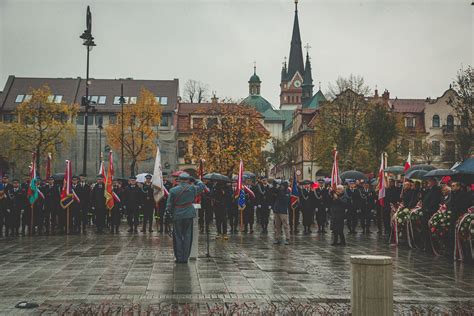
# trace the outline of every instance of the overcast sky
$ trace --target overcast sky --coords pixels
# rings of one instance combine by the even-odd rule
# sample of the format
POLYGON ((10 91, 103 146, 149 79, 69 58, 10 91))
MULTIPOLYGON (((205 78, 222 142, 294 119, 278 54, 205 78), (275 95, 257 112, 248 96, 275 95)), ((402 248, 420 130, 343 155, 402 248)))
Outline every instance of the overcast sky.
MULTIPOLYGON (((91 78, 180 79, 180 89, 189 78, 207 83, 221 97, 242 98, 248 95, 248 80, 253 70, 253 61, 257 61, 257 72, 262 81, 262 93, 274 106, 278 108, 280 75, 283 58, 288 56, 294 15, 294 4, 292 0, 154 0, 131 0, 125 1, 103 0, 78 1, 74 0, 0 0, 0 91, 9 75, 28 77, 85 77, 86 51, 79 37, 85 27, 86 4, 90 4, 93 16, 93 33, 97 45, 91 53, 91 78)), ((339 0, 299 0, 299 15, 302 43, 309 43, 316 91, 320 80, 323 92, 339 76, 362 75, 371 88, 388 89, 393 97, 407 98, 439 97, 453 80, 458 69, 473 62, 473 47, 474 9, 469 0, 370 0, 359 1, 339 0)))

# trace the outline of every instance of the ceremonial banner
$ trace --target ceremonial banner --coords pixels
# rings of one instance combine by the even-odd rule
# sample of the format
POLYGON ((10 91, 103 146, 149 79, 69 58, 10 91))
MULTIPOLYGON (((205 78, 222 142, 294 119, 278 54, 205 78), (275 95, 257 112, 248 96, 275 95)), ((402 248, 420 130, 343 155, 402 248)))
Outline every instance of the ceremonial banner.
POLYGON ((386 181, 384 173, 385 165, 385 153, 382 153, 381 158, 381 164, 379 169, 378 190, 378 195, 379 205, 384 206, 385 191, 386 185, 386 181))
POLYGON ((291 192, 290 203, 292 208, 294 209, 296 206, 298 202, 299 198, 299 193, 296 176, 296 169, 294 166, 292 183, 291 192))
POLYGON ((63 209, 65 209, 70 206, 73 202, 75 197, 74 198, 74 194, 72 190, 72 171, 71 162, 68 160, 66 160, 66 168, 64 176, 63 187, 61 193, 61 197, 60 204, 63 209))
POLYGON ((109 153, 109 163, 108 172, 106 180, 104 194, 106 201, 106 206, 109 211, 113 209, 115 200, 114 197, 113 187, 112 185, 114 173, 113 160, 113 154, 111 150, 109 153))
POLYGON ((338 153, 336 149, 334 149, 333 152, 333 165, 331 175, 331 186, 333 190, 336 190, 336 186, 342 183, 339 175, 338 160, 338 153))
POLYGON ((404 168, 404 172, 405 174, 407 170, 411 168, 411 152, 409 152, 408 155, 407 161, 405 163, 404 168))
POLYGON ((30 172, 30 183, 28 187, 27 196, 29 201, 32 206, 38 198, 40 194, 37 185, 36 162, 36 155, 34 152, 32 155, 32 162, 30 172))
POLYGON ((164 186, 163 179, 161 161, 161 156, 159 147, 157 145, 157 151, 155 161, 153 178, 152 179, 152 184, 154 188, 154 198, 155 202, 159 202, 162 198, 168 196, 168 192, 164 186))

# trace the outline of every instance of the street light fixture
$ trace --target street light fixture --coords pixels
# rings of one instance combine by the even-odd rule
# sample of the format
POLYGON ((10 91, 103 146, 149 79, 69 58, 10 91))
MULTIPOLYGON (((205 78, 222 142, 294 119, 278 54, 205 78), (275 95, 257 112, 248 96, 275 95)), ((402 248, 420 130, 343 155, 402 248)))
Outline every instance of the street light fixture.
POLYGON ((92 107, 91 103, 89 99, 89 54, 93 47, 96 46, 94 39, 91 32, 92 28, 92 17, 89 5, 87 6, 86 19, 86 28, 80 37, 83 41, 83 45, 86 46, 87 50, 86 76, 86 95, 82 99, 81 105, 85 107, 84 118, 85 119, 84 126, 84 141, 83 164, 83 174, 86 175, 87 173, 87 150, 88 128, 88 112, 92 107))
POLYGON ((123 106, 125 102, 125 99, 123 95, 123 82, 121 85, 121 95, 119 100, 121 105, 121 174, 123 178, 124 176, 124 117, 123 106))

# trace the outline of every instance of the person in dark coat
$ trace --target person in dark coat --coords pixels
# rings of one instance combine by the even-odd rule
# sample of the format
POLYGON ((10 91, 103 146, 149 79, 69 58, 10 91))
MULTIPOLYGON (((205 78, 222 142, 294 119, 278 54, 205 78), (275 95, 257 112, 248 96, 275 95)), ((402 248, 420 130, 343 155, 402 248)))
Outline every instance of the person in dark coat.
POLYGON ((80 180, 77 188, 76 193, 78 195, 80 202, 80 223, 82 227, 82 232, 86 234, 86 228, 89 222, 89 215, 91 207, 91 203, 90 199, 91 195, 91 189, 90 185, 86 181, 86 177, 82 173, 79 177, 80 180))
POLYGON ((431 242, 430 239, 430 233, 429 229, 428 222, 432 215, 439 209, 442 198, 441 190, 437 183, 437 179, 431 177, 428 181, 426 193, 425 193, 422 204, 423 209, 422 224, 422 231, 423 245, 422 250, 426 250, 429 246, 431 242))
POLYGON ((356 233, 356 229, 358 218, 360 218, 362 203, 362 198, 358 187, 355 181, 349 181, 349 186, 346 190, 346 194, 348 197, 349 206, 347 217, 347 225, 350 234, 356 233))
POLYGON ((370 184, 366 181, 363 182, 363 187, 360 191, 361 196, 362 200, 361 206, 362 212, 361 219, 361 223, 364 233, 371 233, 370 229, 371 221, 373 217, 373 211, 375 211, 376 206, 377 196, 374 190, 370 188, 370 184))
POLYGON ((422 201, 421 183, 417 181, 412 183, 412 189, 413 191, 412 198, 409 204, 409 208, 411 209, 416 207, 420 201, 422 201))
POLYGON ((104 194, 105 188, 104 179, 102 175, 97 175, 97 181, 93 188, 92 188, 90 201, 91 203, 91 208, 95 215, 96 221, 96 225, 97 233, 102 233, 105 227, 106 205, 106 200, 104 194))
POLYGON ((227 208, 229 205, 229 199, 231 198, 224 182, 217 182, 213 189, 211 193, 213 201, 213 208, 216 219, 217 233, 216 239, 221 239, 228 240, 227 231, 227 216, 228 212, 227 208))
POLYGON ((450 225, 449 230, 447 237, 448 247, 449 251, 449 255, 452 255, 454 249, 455 237, 455 228, 457 221, 467 210, 471 205, 471 200, 470 193, 472 194, 472 192, 467 192, 466 187, 461 183, 456 181, 451 183, 451 198, 449 210, 451 211, 450 225))
POLYGON ((258 215, 258 221, 261 226, 263 235, 264 234, 268 233, 268 228, 270 211, 271 207, 270 200, 270 188, 267 181, 267 177, 261 177, 257 184, 255 185, 254 190, 256 197, 256 203, 257 209, 256 211, 258 215))
POLYGON ((4 236, 3 235, 3 229, 5 226, 5 236, 9 237, 9 232, 7 220, 9 215, 11 211, 10 206, 10 202, 6 193, 5 192, 5 187, 3 183, 0 183, 0 237, 4 236))
POLYGON ((344 231, 344 219, 346 218, 346 214, 351 206, 349 202, 349 197, 345 194, 344 186, 338 185, 335 192, 332 195, 332 201, 330 209, 331 221, 331 227, 333 231, 334 239, 332 245, 334 246, 339 245, 346 246, 343 229, 344 231))
POLYGON ((8 192, 8 196, 10 201, 11 212, 8 221, 8 225, 12 235, 19 236, 19 230, 21 224, 22 229, 21 234, 25 237, 26 217, 26 208, 29 207, 29 203, 27 201, 27 187, 21 186, 18 179, 13 179, 12 186, 8 192))
POLYGON ((282 227, 285 234, 284 244, 289 246, 290 236, 290 231, 289 227, 288 216, 291 200, 291 195, 288 186, 288 182, 282 182, 279 186, 275 181, 272 190, 272 194, 274 198, 274 203, 272 208, 274 216, 274 223, 275 239, 274 244, 278 245, 282 243, 282 227))
POLYGON ((137 228, 139 223, 138 224, 139 218, 139 212, 142 207, 142 197, 143 193, 137 184, 137 180, 135 176, 131 176, 129 179, 129 185, 125 189, 123 195, 123 206, 127 213, 128 217, 129 233, 135 232, 136 233, 138 232, 137 228))
POLYGON ((411 203, 414 197, 415 192, 414 191, 412 188, 412 180, 406 179, 403 185, 401 196, 401 200, 405 208, 410 208, 411 203))
POLYGON ((326 223, 327 219, 326 200, 326 195, 328 195, 328 190, 327 192, 324 186, 324 180, 320 179, 318 182, 318 187, 313 190, 312 193, 314 196, 316 209, 315 210, 316 220, 318 227, 318 233, 326 233, 325 228, 326 223))
MULTIPOLYGON (((45 201, 44 196, 38 192, 38 197, 34 203, 33 206, 33 225, 31 233, 34 234, 36 233, 36 228, 38 228, 38 232, 40 235, 43 233, 44 225, 44 205, 45 201)), ((41 180, 38 178, 36 181, 37 190, 42 192, 43 188, 41 185, 41 180)), ((31 218, 30 216, 30 220, 31 222, 31 218)))
POLYGON ((316 202, 316 197, 314 193, 308 184, 301 189, 301 195, 300 199, 302 206, 303 224, 304 230, 304 234, 311 234, 311 227, 313 223, 316 206, 317 200, 316 202))
POLYGON ((385 191, 385 196, 384 200, 383 213, 382 212, 383 218, 384 230, 385 234, 390 234, 391 226, 391 204, 399 203, 400 199, 400 194, 398 190, 395 186, 395 180, 391 178, 389 181, 388 186, 385 191))
POLYGON ((238 205, 238 198, 235 197, 234 192, 232 192, 231 198, 228 219, 229 217, 230 232, 234 234, 238 233, 239 221, 240 219, 238 205))
MULTIPOLYGON (((255 196, 252 196, 247 190, 245 193, 245 208, 243 211, 244 233, 250 232, 248 233, 253 234, 253 229, 255 214, 255 210, 256 206, 255 201, 255 196)), ((251 179, 247 178, 246 180, 245 178, 245 184, 250 188, 252 184, 251 179)))
POLYGON ((153 232, 152 226, 155 207, 154 195, 153 188, 151 181, 152 177, 149 173, 145 177, 146 180, 142 187, 143 195, 142 199, 143 203, 143 215, 144 213, 142 232, 146 232, 146 227, 148 223, 148 230, 150 233, 153 232))
POLYGON ((46 232, 48 235, 50 226, 48 225, 51 224, 51 230, 54 235, 57 228, 58 223, 57 222, 57 218, 60 206, 60 202, 61 190, 60 186, 54 183, 54 178, 49 176, 48 182, 43 188, 43 193, 45 197, 44 211, 45 219, 46 232))
POLYGON ((4 174, 2 178, 2 182, 1 182, 3 186, 3 187, 5 193, 9 191, 13 186, 12 185, 9 181, 9 176, 6 174, 4 174))

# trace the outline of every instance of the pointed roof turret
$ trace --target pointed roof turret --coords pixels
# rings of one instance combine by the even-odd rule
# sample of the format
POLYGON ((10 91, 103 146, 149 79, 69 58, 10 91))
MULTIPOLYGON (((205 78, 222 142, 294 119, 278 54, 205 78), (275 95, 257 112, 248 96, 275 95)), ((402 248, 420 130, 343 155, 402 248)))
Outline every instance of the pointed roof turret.
MULTIPOLYGON (((313 84, 312 73, 311 64, 309 54, 309 52, 307 51, 305 67, 303 81, 303 86, 314 86, 313 84)), ((308 48, 310 47, 308 46, 307 46, 308 48)))
POLYGON ((286 58, 285 56, 284 61, 282 66, 281 75, 281 81, 283 82, 287 81, 287 65, 286 58))
POLYGON ((287 79, 291 80, 294 75, 297 71, 303 76, 304 71, 304 67, 301 40, 298 17, 298 10, 297 6, 298 4, 298 0, 295 0, 295 12, 293 29, 288 66, 287 79))

